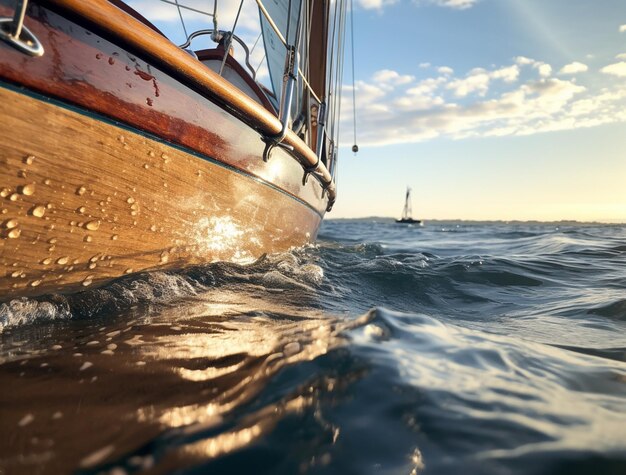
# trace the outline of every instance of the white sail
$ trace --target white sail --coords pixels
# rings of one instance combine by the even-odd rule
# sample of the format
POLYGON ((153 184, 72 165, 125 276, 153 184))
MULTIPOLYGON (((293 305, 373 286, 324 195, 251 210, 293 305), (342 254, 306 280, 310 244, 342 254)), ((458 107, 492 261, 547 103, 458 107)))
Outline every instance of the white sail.
MULTIPOLYGON (((281 91, 285 62, 286 48, 263 13, 260 11, 261 25, 266 55, 266 59, 270 75, 270 79, 275 96, 279 99, 281 91)), ((280 32, 290 45, 294 45, 298 27, 298 20, 300 16, 300 12, 302 0, 265 0, 263 4, 269 15, 280 32)))

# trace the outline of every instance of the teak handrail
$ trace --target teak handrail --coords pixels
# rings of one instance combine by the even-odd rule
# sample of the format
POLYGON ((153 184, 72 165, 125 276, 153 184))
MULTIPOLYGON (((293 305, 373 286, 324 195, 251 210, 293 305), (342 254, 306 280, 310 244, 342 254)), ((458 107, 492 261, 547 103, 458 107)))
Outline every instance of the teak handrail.
MULTIPOLYGON (((121 41, 142 55, 149 56, 151 60, 189 85, 202 95, 218 103, 239 119, 266 136, 274 136, 281 132, 282 126, 277 117, 226 80, 149 27, 112 4, 107 0, 42 0, 42 3, 53 5, 71 15, 77 16, 121 41)), ((333 180, 328 170, 313 151, 292 131, 288 130, 283 143, 293 147, 293 153, 306 171, 315 169, 314 173, 328 194, 330 208, 335 200, 336 192, 333 180)))

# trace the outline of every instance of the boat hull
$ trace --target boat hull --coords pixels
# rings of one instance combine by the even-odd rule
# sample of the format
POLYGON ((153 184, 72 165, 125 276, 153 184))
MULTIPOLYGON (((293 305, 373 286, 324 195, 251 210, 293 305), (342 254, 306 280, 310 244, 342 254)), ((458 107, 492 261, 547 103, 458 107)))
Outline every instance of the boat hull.
MULTIPOLYGON (((126 40, 103 26, 58 7, 55 2, 29 3, 25 24, 42 42, 45 52, 42 57, 29 57, 0 41, 0 195, 0 300, 58 292, 71 292, 100 285, 122 275, 146 270, 177 268, 201 262, 252 260, 265 253, 280 252, 313 241, 334 192, 334 184, 326 192, 318 179, 303 180, 305 163, 291 152, 275 147, 269 161, 264 161, 263 117, 276 120, 262 105, 245 106, 246 100, 224 86, 225 94, 206 86, 222 80, 202 65, 188 63, 190 57, 170 44, 159 45, 182 66, 160 60, 159 48, 141 50, 145 38, 153 34, 155 43, 164 39, 131 17, 122 18, 134 36, 126 40), (253 111, 255 120, 241 114, 243 109, 253 111)), ((13 1, 0 0, 0 16, 13 16, 13 1)), ((288 137, 299 151, 303 145, 288 137)), ((124 15, 115 9, 106 15, 124 15)))
POLYGON ((417 220, 410 218, 404 218, 402 219, 397 219, 395 222, 399 224, 421 224, 422 222, 421 220, 417 220))
POLYGON ((321 216, 314 208, 273 185, 221 162, 180 146, 175 146, 148 134, 25 91, 0 86, 0 115, 4 119, 0 132, 0 192, 1 196, 0 299, 62 291, 69 292, 103 284, 121 275, 151 269, 181 267, 189 264, 216 260, 235 261, 251 260, 264 253, 284 251, 315 239, 321 216))

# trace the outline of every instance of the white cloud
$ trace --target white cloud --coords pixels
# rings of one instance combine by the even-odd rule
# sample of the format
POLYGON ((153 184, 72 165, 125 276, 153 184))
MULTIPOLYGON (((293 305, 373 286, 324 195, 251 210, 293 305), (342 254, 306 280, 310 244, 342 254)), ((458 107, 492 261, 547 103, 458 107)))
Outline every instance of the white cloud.
POLYGON ((394 4, 398 0, 357 0, 358 5, 365 9, 374 10, 380 10, 384 7, 394 4))
POLYGON ((541 114, 556 112, 568 102, 576 95, 585 91, 585 88, 568 81, 552 78, 548 78, 533 82, 523 85, 521 89, 524 93, 529 104, 533 104, 538 107, 532 107, 541 114))
POLYGON ((435 93, 448 79, 444 77, 439 77, 437 78, 430 78, 423 80, 418 83, 413 87, 407 90, 406 93, 410 95, 431 95, 435 93))
POLYGON ((534 64, 537 62, 534 60, 523 56, 519 56, 515 58, 515 62, 519 65, 529 65, 534 64))
MULTIPOLYGON (((626 122, 626 84, 621 81, 611 83, 609 87, 589 89, 572 80, 552 77, 526 77, 517 57, 512 64, 490 69, 476 68, 461 77, 442 75, 389 87, 369 82, 357 82, 357 100, 360 142, 371 146, 425 141, 438 137, 457 139, 476 137, 522 135, 595 126, 607 123, 626 122)), ((350 124, 352 106, 349 93, 345 92, 342 104, 343 120, 350 124)), ((537 68, 550 65, 530 60, 521 63, 537 68)))
POLYGON ((626 60, 626 53, 623 53, 616 55, 615 58, 621 60, 626 60))
POLYGON ((401 75, 397 72, 389 69, 385 69, 376 72, 373 76, 373 80, 377 82, 386 84, 395 85, 400 85, 407 84, 413 81, 416 77, 409 75, 401 75))
POLYGON ((520 71, 518 65, 512 65, 492 71, 487 71, 481 68, 476 68, 469 73, 464 79, 455 79, 445 86, 449 89, 454 91, 455 96, 460 97, 465 97, 472 93, 476 93, 480 96, 485 96, 492 80, 502 80, 507 83, 515 82, 518 79, 520 71))
POLYGON ((363 81, 356 81, 356 88, 358 91, 359 97, 359 101, 362 101, 364 103, 374 103, 378 99, 386 97, 387 92, 382 88, 380 86, 369 84, 363 81))
POLYGON ((571 75, 579 73, 588 71, 588 66, 582 63, 578 62, 573 62, 564 66, 560 69, 559 74, 564 75, 571 75))
POLYGON ((622 33, 626 32, 626 24, 624 24, 619 27, 619 32, 622 33))
POLYGON ((549 64, 543 63, 537 62, 539 63, 535 63, 534 67, 538 70, 540 76, 543 77, 549 77, 552 73, 552 68, 549 64))
POLYGON ((613 75, 620 77, 626 77, 626 60, 621 62, 616 63, 603 67, 600 71, 603 73, 613 75))
POLYGON ((464 97, 475 92, 484 97, 488 89, 490 78, 486 71, 482 69, 476 69, 471 72, 466 78, 453 80, 447 85, 447 89, 453 90, 455 95, 458 97, 464 97))
POLYGON ((502 68, 498 70, 492 72, 490 76, 495 79, 501 79, 506 82, 509 83, 515 82, 519 77, 520 71, 519 67, 516 64, 511 66, 502 68))
POLYGON ((480 0, 430 0, 430 2, 440 6, 452 8, 457 9, 465 9, 470 8, 476 4, 480 0))
POLYGON ((440 74, 449 75, 453 74, 454 72, 455 71, 451 68, 446 66, 441 66, 443 67, 439 67, 437 70, 440 74))
POLYGON ((415 111, 432 109, 433 107, 443 105, 445 102, 443 98, 424 95, 416 95, 412 96, 406 96, 396 99, 393 103, 394 106, 407 110, 411 110, 415 111))
POLYGON ((431 63, 427 62, 423 62, 419 64, 419 67, 425 69, 431 67, 431 63))

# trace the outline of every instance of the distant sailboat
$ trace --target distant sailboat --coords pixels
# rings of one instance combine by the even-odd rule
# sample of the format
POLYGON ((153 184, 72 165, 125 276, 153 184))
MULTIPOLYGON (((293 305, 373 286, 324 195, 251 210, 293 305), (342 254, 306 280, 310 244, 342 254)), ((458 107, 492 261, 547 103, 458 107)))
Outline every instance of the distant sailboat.
POLYGON ((416 220, 412 218, 411 192, 411 188, 407 187, 405 202, 401 219, 396 220, 396 223, 409 224, 422 224, 422 220, 416 220))

